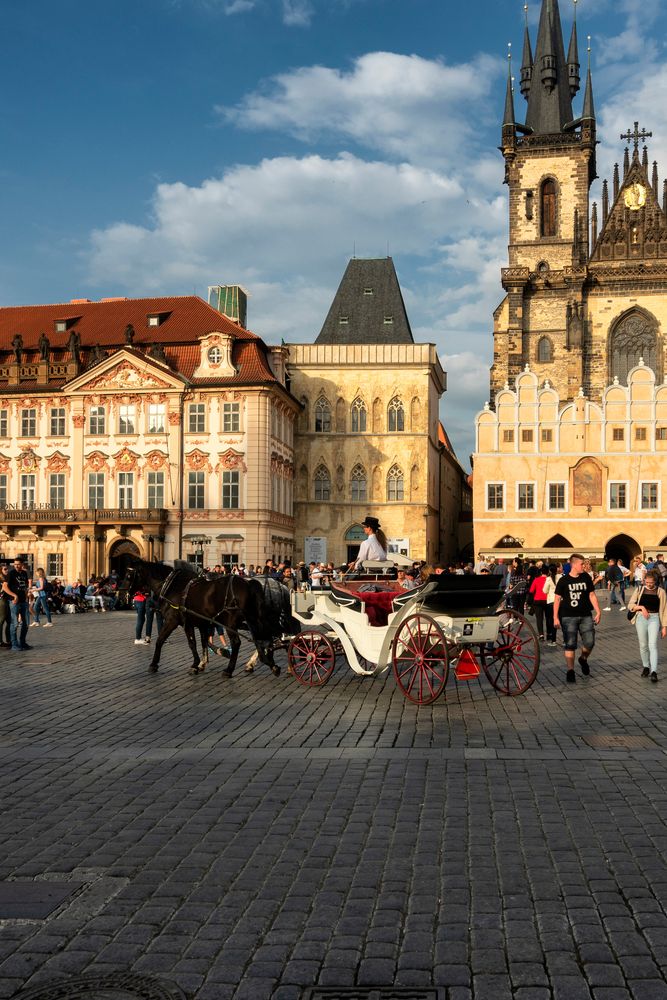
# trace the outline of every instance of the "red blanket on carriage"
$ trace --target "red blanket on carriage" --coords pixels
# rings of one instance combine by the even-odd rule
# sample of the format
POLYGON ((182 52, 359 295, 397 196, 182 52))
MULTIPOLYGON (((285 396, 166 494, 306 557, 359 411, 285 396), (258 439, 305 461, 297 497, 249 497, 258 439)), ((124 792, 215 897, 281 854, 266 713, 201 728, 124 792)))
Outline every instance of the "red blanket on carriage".
POLYGON ((364 602, 366 613, 368 617, 370 625, 374 627, 383 627, 387 625, 388 621, 388 616, 393 610, 392 605, 393 599, 403 593, 403 590, 392 592, 385 591, 381 592, 351 592, 360 600, 364 602))

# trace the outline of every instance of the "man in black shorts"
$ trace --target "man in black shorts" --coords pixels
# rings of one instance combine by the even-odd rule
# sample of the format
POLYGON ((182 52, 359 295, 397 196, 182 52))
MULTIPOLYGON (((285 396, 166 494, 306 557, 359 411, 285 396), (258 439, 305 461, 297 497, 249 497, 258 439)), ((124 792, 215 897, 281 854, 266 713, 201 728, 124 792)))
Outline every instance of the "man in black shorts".
POLYGON ((566 665, 567 669, 566 678, 568 683, 576 683, 574 662, 578 641, 578 635, 581 635, 582 647, 578 662, 584 675, 588 676, 590 672, 588 658, 595 644, 595 625, 599 624, 601 614, 593 582, 589 574, 583 571, 584 556, 574 553, 570 559, 570 573, 561 577, 556 587, 554 602, 554 628, 561 627, 564 636, 566 665))

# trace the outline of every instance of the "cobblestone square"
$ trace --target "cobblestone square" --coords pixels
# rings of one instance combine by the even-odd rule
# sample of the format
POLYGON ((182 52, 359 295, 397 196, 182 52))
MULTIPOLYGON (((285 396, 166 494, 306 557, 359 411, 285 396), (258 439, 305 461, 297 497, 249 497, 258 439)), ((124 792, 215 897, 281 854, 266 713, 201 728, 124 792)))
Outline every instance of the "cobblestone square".
POLYGON ((307 691, 286 674, 275 679, 265 667, 227 680, 217 657, 203 676, 187 676, 189 657, 183 633, 169 640, 158 675, 147 673, 151 647, 134 647, 131 613, 58 617, 52 630, 30 629, 33 651, 0 659, 1 882, 72 882, 72 894, 45 919, 0 919, 0 997, 10 998, 29 986, 68 976, 134 972, 178 985, 191 1000, 298 1000, 317 987, 437 987, 447 1000, 667 998, 667 709, 667 675, 655 686, 641 679, 636 637, 623 612, 603 614, 590 677, 566 687, 561 649, 545 649, 540 676, 528 694, 512 701, 499 697, 484 679, 458 685, 450 675, 446 699, 421 710, 403 701, 391 675, 359 679, 339 660, 328 687, 307 691))

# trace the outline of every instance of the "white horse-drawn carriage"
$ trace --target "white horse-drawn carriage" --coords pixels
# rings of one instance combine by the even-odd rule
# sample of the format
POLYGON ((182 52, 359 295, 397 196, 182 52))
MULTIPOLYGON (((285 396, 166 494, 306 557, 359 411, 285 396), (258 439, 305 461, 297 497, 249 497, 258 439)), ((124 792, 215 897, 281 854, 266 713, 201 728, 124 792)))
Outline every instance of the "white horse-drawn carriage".
POLYGON ((338 653, 344 656, 352 670, 363 677, 393 669, 396 681, 405 697, 420 706, 434 702, 446 688, 451 667, 458 682, 477 678, 482 670, 499 694, 515 697, 527 691, 537 676, 540 658, 539 641, 533 628, 522 614, 505 608, 505 596, 498 576, 435 576, 420 587, 406 591, 387 574, 387 568, 401 561, 398 556, 389 563, 364 563, 364 576, 331 584, 331 589, 292 594, 292 613, 301 625, 301 631, 289 641, 288 660, 293 677, 305 686, 322 686, 330 679, 338 653))

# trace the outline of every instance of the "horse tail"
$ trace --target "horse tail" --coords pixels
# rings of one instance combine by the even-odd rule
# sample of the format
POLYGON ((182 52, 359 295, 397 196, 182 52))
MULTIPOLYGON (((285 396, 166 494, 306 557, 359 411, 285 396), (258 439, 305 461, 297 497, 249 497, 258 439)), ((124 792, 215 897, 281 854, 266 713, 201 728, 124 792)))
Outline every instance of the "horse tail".
POLYGON ((264 612, 265 597, 262 585, 259 580, 253 578, 247 581, 249 598, 245 617, 254 640, 268 641, 273 637, 264 612))

